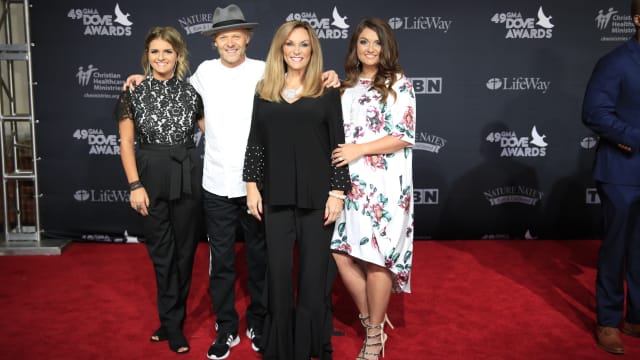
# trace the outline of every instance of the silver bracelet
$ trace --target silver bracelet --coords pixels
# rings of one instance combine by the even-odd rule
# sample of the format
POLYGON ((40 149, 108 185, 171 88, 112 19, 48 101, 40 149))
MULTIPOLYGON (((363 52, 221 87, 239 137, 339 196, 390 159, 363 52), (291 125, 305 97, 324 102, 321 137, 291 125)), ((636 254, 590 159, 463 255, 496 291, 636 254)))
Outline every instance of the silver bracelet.
POLYGON ((346 195, 342 195, 334 193, 332 192, 334 191, 329 191, 328 194, 329 196, 343 200, 344 200, 348 197, 346 195))

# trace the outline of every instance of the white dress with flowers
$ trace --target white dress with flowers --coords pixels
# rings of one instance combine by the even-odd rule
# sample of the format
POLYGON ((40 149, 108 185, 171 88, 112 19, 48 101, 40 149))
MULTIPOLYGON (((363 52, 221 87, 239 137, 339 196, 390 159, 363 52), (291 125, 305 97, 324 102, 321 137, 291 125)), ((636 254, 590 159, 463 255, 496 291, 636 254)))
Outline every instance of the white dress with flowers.
MULTIPOLYGON (((345 253, 356 258, 388 268, 394 275, 393 292, 410 292, 410 278, 413 250, 413 214, 412 147, 407 147, 394 153, 389 154, 367 155, 349 164, 349 170, 352 186, 345 203, 345 209, 337 220, 331 244, 332 250, 345 253)), ((342 96, 342 105, 346 143, 367 143, 389 135, 414 145, 416 106, 415 97, 411 82, 404 76, 400 76, 392 87, 396 93, 397 99, 390 92, 386 103, 380 103, 381 94, 371 87, 372 83, 369 79, 361 79, 354 87, 347 89, 342 96)))

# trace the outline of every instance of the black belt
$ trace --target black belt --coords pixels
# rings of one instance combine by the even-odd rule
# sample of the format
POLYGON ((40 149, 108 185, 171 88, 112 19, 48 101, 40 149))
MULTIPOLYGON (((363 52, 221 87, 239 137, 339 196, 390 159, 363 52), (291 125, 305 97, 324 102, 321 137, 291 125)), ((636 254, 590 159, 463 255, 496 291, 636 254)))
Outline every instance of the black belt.
POLYGON ((193 166, 189 150, 194 148, 194 143, 187 143, 185 144, 172 145, 150 144, 140 144, 138 149, 146 151, 156 152, 168 155, 172 161, 170 167, 170 187, 169 200, 175 200, 181 198, 181 193, 190 194, 192 193, 191 184, 191 170, 193 166))

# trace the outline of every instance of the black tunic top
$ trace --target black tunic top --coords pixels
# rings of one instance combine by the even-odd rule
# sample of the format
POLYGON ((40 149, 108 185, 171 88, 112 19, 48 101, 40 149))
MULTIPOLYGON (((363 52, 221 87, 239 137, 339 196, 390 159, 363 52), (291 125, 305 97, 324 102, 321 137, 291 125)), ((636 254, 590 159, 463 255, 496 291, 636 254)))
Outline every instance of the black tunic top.
POLYGON ((331 151, 344 141, 343 121, 339 91, 335 89, 328 89, 320 98, 302 98, 291 104, 283 101, 279 103, 270 102, 255 96, 254 101, 251 129, 248 141, 243 174, 243 181, 263 183, 262 197, 265 203, 271 205, 292 205, 300 208, 323 209, 327 201, 328 193, 331 189, 348 191, 351 185, 347 166, 338 168, 331 164, 331 151))

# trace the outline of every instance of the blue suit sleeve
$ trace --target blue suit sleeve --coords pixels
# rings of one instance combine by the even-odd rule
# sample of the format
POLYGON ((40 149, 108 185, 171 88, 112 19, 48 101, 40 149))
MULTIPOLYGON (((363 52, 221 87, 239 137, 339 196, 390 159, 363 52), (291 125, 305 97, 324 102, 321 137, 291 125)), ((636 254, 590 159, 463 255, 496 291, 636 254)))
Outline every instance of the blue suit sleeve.
POLYGON ((583 104, 582 117, 583 123, 593 131, 603 140, 609 142, 614 146, 620 145, 631 147, 633 152, 640 149, 640 130, 632 126, 618 115, 616 106, 623 88, 624 65, 612 59, 605 57, 598 62, 593 72, 587 88, 583 104))

